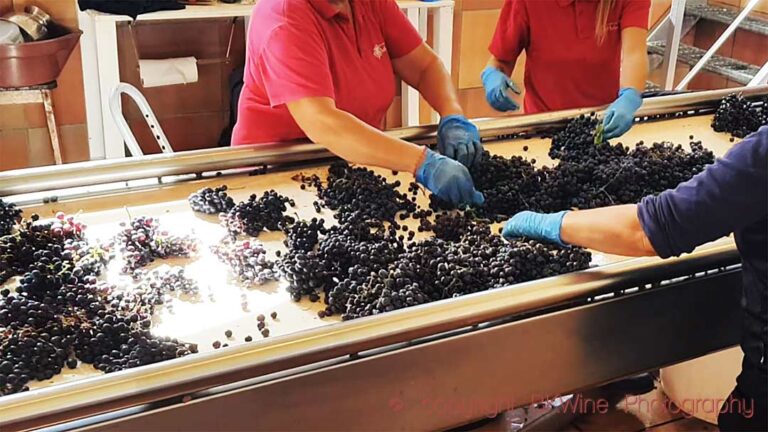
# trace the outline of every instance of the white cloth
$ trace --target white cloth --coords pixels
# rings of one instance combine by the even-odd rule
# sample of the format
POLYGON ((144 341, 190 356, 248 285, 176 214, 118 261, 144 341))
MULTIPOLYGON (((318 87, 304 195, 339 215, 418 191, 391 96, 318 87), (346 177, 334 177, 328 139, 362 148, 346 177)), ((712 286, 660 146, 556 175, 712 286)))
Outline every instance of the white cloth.
POLYGON ((194 57, 183 57, 158 60, 139 60, 140 75, 143 87, 147 88, 172 85, 194 83, 198 81, 198 70, 197 59, 194 57))

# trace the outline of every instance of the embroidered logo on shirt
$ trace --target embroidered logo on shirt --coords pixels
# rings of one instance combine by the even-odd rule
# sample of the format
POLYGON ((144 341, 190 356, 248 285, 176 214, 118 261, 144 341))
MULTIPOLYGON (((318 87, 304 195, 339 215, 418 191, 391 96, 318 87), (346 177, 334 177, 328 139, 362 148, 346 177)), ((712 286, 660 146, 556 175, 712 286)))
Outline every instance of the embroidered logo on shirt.
POLYGON ((606 27, 607 31, 617 31, 619 28, 619 23, 617 22, 613 22, 611 23, 607 23, 606 27))
POLYGON ((383 55, 387 51, 386 47, 384 43, 378 43, 380 44, 376 44, 373 48, 373 54, 377 59, 381 59, 383 55))

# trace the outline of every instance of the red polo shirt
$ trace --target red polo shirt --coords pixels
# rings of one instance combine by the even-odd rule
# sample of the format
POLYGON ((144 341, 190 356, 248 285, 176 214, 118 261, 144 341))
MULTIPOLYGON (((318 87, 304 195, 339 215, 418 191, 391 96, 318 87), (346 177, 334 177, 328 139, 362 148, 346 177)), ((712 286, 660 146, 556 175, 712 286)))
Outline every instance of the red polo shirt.
POLYGON ((598 45, 595 33, 598 0, 505 0, 493 39, 489 49, 496 59, 514 63, 522 51, 526 51, 524 108, 526 113, 532 113, 601 105, 612 102, 618 95, 621 59, 621 30, 631 27, 648 28, 650 0, 617 0, 608 17, 608 29, 603 45, 598 45))
POLYGON ((336 106, 374 127, 381 128, 387 111, 395 96, 395 79, 391 60, 404 56, 419 46, 423 41, 394 0, 350 0, 353 17, 346 16, 328 0, 260 0, 254 8, 249 29, 244 82, 232 143, 236 145, 274 142, 302 138, 306 136, 293 119, 285 103, 310 97, 328 97, 335 100, 336 106))

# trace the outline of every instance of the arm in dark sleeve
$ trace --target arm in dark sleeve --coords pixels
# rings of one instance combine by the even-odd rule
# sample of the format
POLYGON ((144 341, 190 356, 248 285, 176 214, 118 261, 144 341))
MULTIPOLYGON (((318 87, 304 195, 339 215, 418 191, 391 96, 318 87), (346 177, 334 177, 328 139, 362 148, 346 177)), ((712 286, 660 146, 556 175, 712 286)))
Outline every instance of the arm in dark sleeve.
POLYGON ((768 125, 736 145, 722 158, 688 181, 679 185, 676 189, 666 191, 657 196, 646 196, 638 207, 638 217, 645 233, 658 255, 665 258, 692 251, 695 247, 727 235, 764 217, 768 211, 768 125))

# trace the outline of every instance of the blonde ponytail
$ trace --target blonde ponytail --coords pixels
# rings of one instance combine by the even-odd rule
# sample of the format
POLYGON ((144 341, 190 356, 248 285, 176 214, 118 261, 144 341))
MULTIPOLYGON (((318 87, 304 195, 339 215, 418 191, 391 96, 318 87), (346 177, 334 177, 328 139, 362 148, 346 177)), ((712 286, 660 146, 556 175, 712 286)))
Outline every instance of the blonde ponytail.
POLYGON ((601 45, 604 41, 607 33, 608 19, 610 12, 615 5, 616 0, 600 0, 597 11, 595 34, 598 44, 601 45))

